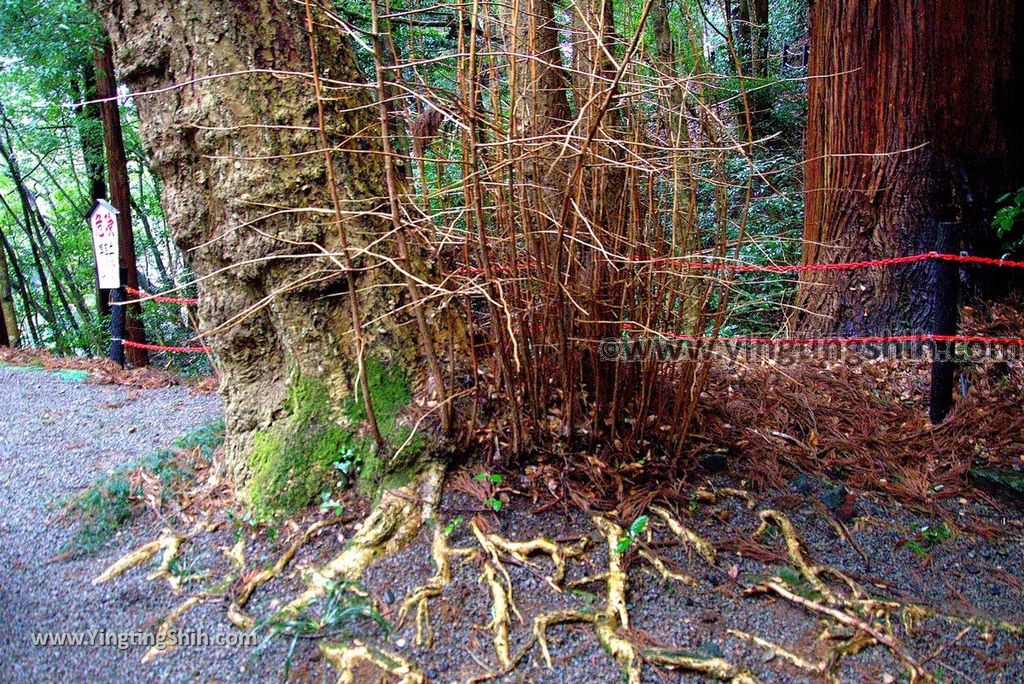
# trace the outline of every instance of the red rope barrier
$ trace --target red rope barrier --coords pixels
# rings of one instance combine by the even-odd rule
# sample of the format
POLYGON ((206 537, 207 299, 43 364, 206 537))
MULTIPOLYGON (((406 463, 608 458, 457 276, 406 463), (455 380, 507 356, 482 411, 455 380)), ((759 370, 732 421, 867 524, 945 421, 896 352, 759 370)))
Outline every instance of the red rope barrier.
MULTIPOLYGON (((825 264, 812 264, 800 265, 778 264, 757 265, 723 261, 709 262, 683 258, 664 258, 649 260, 627 260, 631 263, 651 263, 657 265, 663 264, 705 270, 730 270, 738 272, 790 273, 853 270, 919 262, 932 259, 1010 268, 1024 268, 1024 261, 1020 261, 956 254, 942 254, 933 251, 919 254, 881 259, 825 264)), ((484 268, 467 266, 456 269, 455 274, 459 275, 466 274, 475 275, 483 273, 484 268)), ((491 269, 499 272, 512 270, 509 266, 495 265, 491 269)), ((533 268, 532 263, 516 264, 519 269, 533 268)))
MULTIPOLYGON (((942 254, 934 251, 920 254, 872 260, 826 264, 789 265, 781 264, 756 265, 739 263, 698 261, 674 258, 657 259, 647 262, 636 259, 636 263, 664 264, 700 269, 728 269, 734 272, 760 272, 779 273, 851 270, 919 262, 932 259, 1010 268, 1024 268, 1024 261, 1017 261, 958 254, 942 254)), ((1009 346, 1024 346, 1024 338, 1014 338, 966 335, 911 334, 907 335, 804 338, 780 338, 747 336, 729 337, 697 336, 655 331, 647 331, 654 335, 686 342, 719 342, 736 344, 802 346, 852 345, 918 342, 975 343, 1009 346)), ((149 350, 182 353, 206 353, 211 351, 210 346, 184 347, 145 344, 124 340, 124 346, 149 350)), ((160 302, 180 304, 197 304, 198 298, 178 298, 154 295, 132 288, 125 288, 131 294, 160 302)), ((455 270, 455 274, 479 274, 485 271, 479 267, 465 266, 455 270)), ((644 331, 636 323, 622 323, 625 330, 644 331)), ((528 270, 536 265, 529 263, 516 264, 516 268, 528 270)), ((510 266, 495 265, 491 268, 497 271, 511 271, 510 266)))
POLYGON ((157 345, 137 342, 127 340, 123 340, 122 343, 125 347, 143 349, 151 351, 159 351, 181 353, 207 353, 213 350, 211 347, 205 346, 194 347, 172 346, 157 345))
MULTIPOLYGON (((971 335, 941 335, 924 333, 888 336, 870 336, 803 338, 780 338, 744 336, 732 337, 696 336, 657 331, 646 331, 654 335, 687 342, 717 342, 739 344, 766 345, 775 344, 790 346, 813 346, 879 344, 914 342, 976 343, 1007 346, 1024 346, 1024 338, 1017 338, 971 335)), ((645 331, 642 327, 633 323, 624 323, 623 327, 628 330, 645 331)))
POLYGON ((701 269, 728 269, 737 272, 770 272, 775 273, 798 272, 812 272, 850 270, 913 263, 932 259, 964 263, 969 263, 1011 268, 1024 268, 1024 262, 958 254, 941 254, 935 251, 921 254, 873 260, 825 264, 787 265, 768 265, 738 264, 726 262, 698 262, 686 259, 672 259, 656 260, 655 263, 665 263, 701 269))
POLYGON ((135 296, 159 302, 179 304, 198 304, 198 298, 180 298, 168 297, 160 295, 151 295, 143 291, 134 288, 126 287, 126 291, 135 296))

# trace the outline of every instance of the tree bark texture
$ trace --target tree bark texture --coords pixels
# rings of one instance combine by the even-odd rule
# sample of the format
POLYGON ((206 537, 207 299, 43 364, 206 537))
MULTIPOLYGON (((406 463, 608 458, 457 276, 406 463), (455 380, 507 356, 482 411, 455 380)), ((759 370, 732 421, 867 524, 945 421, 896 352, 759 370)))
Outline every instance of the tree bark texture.
MULTIPOLYGON (((359 400, 359 346, 351 308, 353 290, 366 349, 363 363, 405 370, 414 389, 426 376, 417 351, 416 327, 395 310, 408 303, 397 274, 361 250, 392 256, 392 239, 380 239, 391 229, 377 109, 348 39, 329 26, 315 31, 326 139, 334 160, 330 174, 319 134, 320 115, 312 77, 310 44, 303 4, 289 1, 114 0, 101 3, 123 82, 135 91, 146 149, 164 185, 163 202, 171 232, 199 277, 200 322, 217 352, 226 415, 228 467, 242 497, 253 474, 252 454, 300 412, 300 386, 323 387, 337 423, 347 422, 339 407, 359 400), (353 269, 345 269, 344 238, 353 269), (329 178, 336 179, 333 198, 329 178)), ((314 7, 316 23, 326 26, 331 21, 314 7)))
MULTIPOLYGON (((983 0, 979 2, 901 0, 879 3, 862 0, 855 2, 813 2, 810 13, 809 113, 806 150, 804 262, 809 264, 892 257, 933 250, 939 221, 960 221, 966 243, 983 251, 995 236, 989 225, 995 197, 1024 185, 1024 129, 1018 124, 1023 105, 1021 89, 1024 9, 1012 0, 983 0)), ((796 304, 803 329, 848 334, 922 329, 929 319, 929 265, 918 265, 808 274, 801 282, 796 304)))
MULTIPOLYGON (((117 217, 118 231, 119 259, 124 281, 122 285, 139 291, 139 279, 132 221, 130 183, 118 102, 112 47, 106 40, 95 52, 95 68, 96 90, 103 126, 111 204, 120 212, 117 217)), ((138 343, 146 343, 141 304, 137 302, 127 306, 125 332, 126 340, 138 343)), ((148 351, 129 346, 126 350, 126 362, 135 367, 148 366, 148 351)), ((135 299, 134 295, 128 299, 135 299)))

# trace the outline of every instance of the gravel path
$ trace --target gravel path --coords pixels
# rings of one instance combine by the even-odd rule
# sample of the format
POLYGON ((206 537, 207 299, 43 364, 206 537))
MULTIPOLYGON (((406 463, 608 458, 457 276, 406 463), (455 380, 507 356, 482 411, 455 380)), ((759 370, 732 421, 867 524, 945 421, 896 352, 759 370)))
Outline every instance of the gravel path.
POLYGON ((149 616, 140 601, 124 609, 123 588, 113 591, 91 587, 88 580, 133 539, 121 539, 98 557, 52 562, 69 538, 70 530, 54 516, 54 501, 90 484, 106 472, 165 446, 175 439, 221 415, 220 401, 214 396, 190 396, 187 389, 178 388, 138 391, 125 387, 84 383, 53 372, 0 367, 0 524, 0 682, 73 682, 140 681, 137 658, 128 658, 115 647, 33 647, 32 635, 44 632, 71 632, 92 629, 115 631, 138 630, 149 616))

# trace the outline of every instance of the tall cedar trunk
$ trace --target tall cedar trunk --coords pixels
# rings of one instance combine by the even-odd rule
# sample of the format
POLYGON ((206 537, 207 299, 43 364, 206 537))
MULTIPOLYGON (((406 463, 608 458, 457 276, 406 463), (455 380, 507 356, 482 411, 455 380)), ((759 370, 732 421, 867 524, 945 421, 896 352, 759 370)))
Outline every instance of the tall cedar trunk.
MULTIPOLYGON (((743 75, 757 80, 747 87, 753 87, 746 97, 754 138, 764 136, 774 132, 767 129, 768 120, 772 105, 771 92, 761 80, 767 78, 768 56, 768 36, 769 0, 741 0, 736 10, 735 35, 738 43, 737 47, 743 75)), ((741 112, 741 117, 745 117, 745 113, 741 112)))
MULTIPOLYGON (((124 285, 133 290, 139 290, 137 261, 131 215, 131 197, 127 161, 117 99, 117 85, 114 75, 113 53, 109 41, 104 41, 103 45, 94 51, 96 89, 103 126, 111 204, 119 211, 117 218, 120 267, 124 276, 124 285)), ((141 305, 137 302, 127 306, 125 332, 127 340, 138 343, 146 343, 141 305)), ((148 351, 129 346, 126 350, 126 359, 131 366, 140 367, 149 365, 148 351)))
MULTIPOLYGON (((77 107, 79 136, 81 144, 87 180, 90 192, 90 207, 99 199, 106 199, 105 160, 103 141, 103 129, 99 106, 96 102, 96 79, 94 65, 86 61, 82 70, 82 90, 79 100, 86 103, 77 107)), ((110 314, 108 291, 97 287, 96 297, 98 313, 103 316, 110 314)))
MULTIPOLYGON (((321 467, 307 451, 338 429, 354 429, 359 418, 341 408, 361 400, 357 378, 359 339, 352 320, 374 323, 361 327, 366 368, 399 379, 403 369, 413 391, 426 385, 425 365, 417 354, 416 329, 398 312, 406 293, 390 286, 399 276, 358 252, 375 239, 374 251, 394 255, 391 239, 377 240, 389 230, 384 167, 380 154, 380 130, 370 88, 340 84, 365 82, 348 39, 339 31, 316 29, 315 44, 326 91, 320 115, 311 76, 311 51, 301 1, 114 0, 99 3, 112 39, 122 82, 136 91, 159 91, 137 97, 142 134, 155 171, 164 181, 163 204, 172 233, 199 277, 200 321, 217 354, 227 421, 227 464, 242 499, 260 498, 260 475, 282 459, 296 459, 296 467, 321 467), (319 434, 296 434, 297 423, 322 416, 324 401, 330 406, 330 425, 319 425, 319 434), (330 170, 323 149, 335 149, 330 170), (316 128, 325 121, 323 142, 316 128), (353 268, 343 268, 350 254, 353 268)), ((376 454, 377 476, 411 465, 376 454)), ((382 415, 381 430, 388 440, 394 416, 382 415)), ((373 404, 378 413, 396 409, 392 406, 373 404)), ((331 23, 315 9, 319 26, 331 23)), ((339 459, 337 447, 325 457, 339 459)))
MULTIPOLYGON (((810 264, 900 256, 934 249, 937 223, 949 220, 960 221, 966 241, 982 250, 993 235, 989 225, 994 197, 1023 185, 1024 129, 1020 125, 1024 10, 1012 0, 983 0, 974 4, 952 0, 902 0, 880 3, 861 0, 854 2, 815 2, 810 9, 811 39, 807 144, 804 262, 810 264)), ((849 333, 919 330, 930 320, 928 264, 812 274, 802 280, 797 300, 804 330, 849 333)))

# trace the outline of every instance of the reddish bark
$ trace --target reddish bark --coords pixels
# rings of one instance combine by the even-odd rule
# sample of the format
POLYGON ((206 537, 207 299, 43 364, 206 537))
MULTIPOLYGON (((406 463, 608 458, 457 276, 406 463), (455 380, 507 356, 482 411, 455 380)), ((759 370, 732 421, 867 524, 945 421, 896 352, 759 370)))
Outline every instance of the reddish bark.
MULTIPOLYGON (((97 97, 100 101, 100 112, 103 123, 111 204, 118 209, 119 256, 124 278, 122 285, 135 290, 139 289, 137 262, 131 219, 131 197, 126 155, 117 99, 117 87, 114 77, 113 55, 109 42, 103 44, 94 54, 97 97)), ((126 338, 132 342, 146 343, 140 303, 127 306, 126 319, 126 338)), ((129 364, 136 367, 148 366, 149 362, 146 350, 128 347, 126 351, 126 358, 129 364)))
MULTIPOLYGON (((807 145, 804 263, 819 263, 896 256, 933 249, 937 224, 947 219, 961 222, 966 241, 982 250, 993 234, 989 226, 994 198, 1023 184, 1024 136, 1016 118, 1022 108, 1020 90, 1024 11, 1012 0, 983 0, 969 4, 954 0, 896 0, 881 3, 859 0, 855 2, 814 2, 810 11, 811 43, 807 145)), ((796 305, 810 311, 800 316, 803 329, 849 333, 921 327, 928 322, 929 266, 916 266, 809 275, 802 281, 796 305)))

